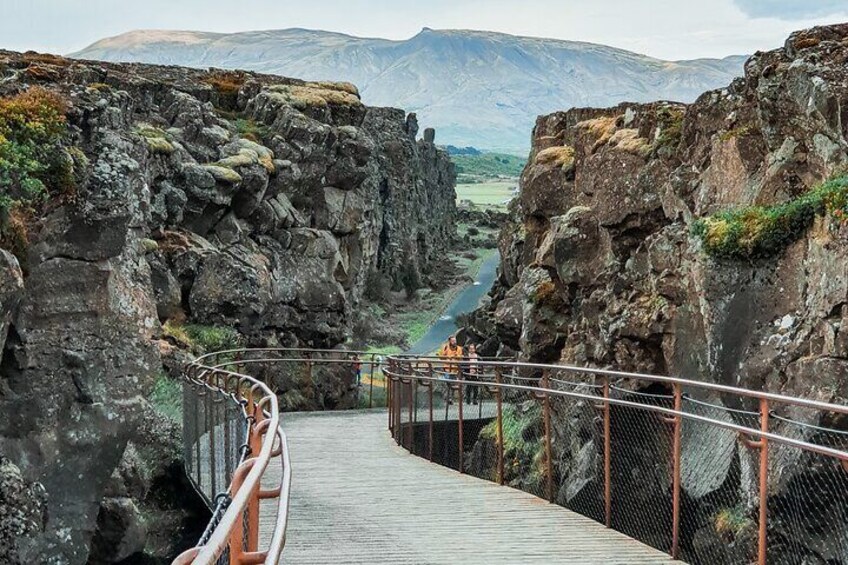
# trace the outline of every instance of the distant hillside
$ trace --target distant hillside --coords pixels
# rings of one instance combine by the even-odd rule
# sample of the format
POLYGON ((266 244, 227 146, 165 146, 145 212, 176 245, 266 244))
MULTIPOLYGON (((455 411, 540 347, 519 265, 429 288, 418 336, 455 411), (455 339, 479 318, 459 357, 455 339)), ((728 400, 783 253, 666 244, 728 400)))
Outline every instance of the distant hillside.
POLYGON ((313 80, 346 80, 358 85, 366 104, 402 107, 418 113, 421 123, 438 129, 437 143, 505 150, 527 150, 535 116, 574 106, 610 106, 622 101, 646 101, 665 99, 689 102, 704 91, 724 85, 742 72, 743 56, 671 62, 597 44, 516 36, 479 31, 425 29, 407 41, 358 38, 331 32, 294 29, 223 34, 185 31, 135 31, 97 42, 70 56, 111 61, 134 61, 204 67, 240 68, 313 80))

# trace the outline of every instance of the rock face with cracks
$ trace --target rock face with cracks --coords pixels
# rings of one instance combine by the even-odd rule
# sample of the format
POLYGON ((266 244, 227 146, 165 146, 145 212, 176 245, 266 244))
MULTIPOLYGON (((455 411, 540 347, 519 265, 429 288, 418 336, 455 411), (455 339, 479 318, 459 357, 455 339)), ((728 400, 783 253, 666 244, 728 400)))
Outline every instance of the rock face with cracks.
MULTIPOLYGON (((844 189, 848 162, 848 24, 795 32, 781 49, 753 55, 745 65, 745 75, 723 89, 707 92, 691 105, 670 103, 626 104, 607 109, 574 109, 538 118, 533 135, 533 145, 509 223, 500 235, 501 270, 489 304, 476 312, 463 334, 483 344, 482 355, 516 351, 521 359, 670 375, 838 403, 848 399, 848 288, 844 189), (811 204, 816 188, 829 180, 837 189, 820 204, 811 204), (757 244, 769 237, 768 254, 757 244)), ((683 539, 686 560, 709 563, 721 549, 724 562, 744 562, 751 557, 716 530, 716 516, 739 511, 742 524, 752 506, 754 457, 734 438, 713 438, 706 426, 684 429, 684 443, 714 445, 732 465, 701 465, 704 454, 685 447, 683 468, 701 469, 684 480, 684 497, 700 514, 683 539), (723 499, 729 508, 714 505, 716 499, 723 499)), ((599 464, 588 444, 601 441, 595 428, 573 435, 574 417, 556 413, 555 456, 562 500, 595 500, 599 495, 599 464)), ((786 549, 773 548, 776 562, 843 562, 846 556, 833 553, 844 530, 823 534, 813 513, 799 517, 797 529, 773 533, 788 540, 786 549)), ((785 454, 771 458, 775 514, 786 508, 793 487, 838 478, 837 468, 801 462, 785 454)), ((651 476, 651 461, 667 458, 663 445, 654 445, 654 453, 631 452, 630 473, 651 476)), ((652 490, 641 484, 637 496, 641 506, 663 499, 669 486, 657 479, 652 490)), ((724 408, 748 408, 722 398, 703 398, 719 407, 710 416, 738 422, 738 414, 724 408)), ((808 415, 792 414, 804 422, 848 429, 848 421, 815 421, 808 415)), ((783 431, 815 441, 815 429, 783 431)), ((642 538, 653 543, 658 531, 642 531, 642 538)), ((645 438, 624 436, 626 445, 636 445, 645 438)), ((740 526, 740 540, 749 534, 740 526)))
MULTIPOLYGON (((374 272, 400 286, 401 269, 412 257, 422 270, 431 268, 454 233, 454 170, 446 154, 433 146, 433 136, 417 141, 418 120, 398 109, 363 106, 354 85, 317 83, 251 73, 76 61, 53 56, 0 51, 0 101, 39 89, 59 97, 67 131, 55 150, 74 156, 74 169, 61 178, 62 198, 49 189, 35 216, 26 218, 14 249, 0 250, 0 345, 3 349, 0 394, 0 452, 3 456, 1 505, 29 489, 43 489, 43 497, 15 511, 12 535, 0 534, 13 559, 30 563, 107 563, 144 555, 167 560, 178 543, 167 531, 185 533, 192 510, 153 497, 153 485, 172 484, 179 464, 180 434, 153 418, 148 398, 162 368, 179 367, 173 353, 176 333, 162 330, 186 323, 235 328, 246 346, 337 346, 349 336, 351 312, 363 294, 366 279, 374 272)), ((348 382, 340 378, 334 389, 322 391, 321 403, 343 406, 355 401, 348 382)), ((306 394, 300 408, 319 405, 306 394)), ((286 385, 295 390, 305 384, 295 380, 286 385)))

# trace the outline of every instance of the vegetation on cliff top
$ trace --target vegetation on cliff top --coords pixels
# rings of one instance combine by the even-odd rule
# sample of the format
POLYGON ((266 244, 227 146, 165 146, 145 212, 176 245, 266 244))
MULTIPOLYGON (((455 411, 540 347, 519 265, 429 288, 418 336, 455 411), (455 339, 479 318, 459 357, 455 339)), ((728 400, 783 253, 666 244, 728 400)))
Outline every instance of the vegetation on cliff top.
POLYGON ((754 259, 774 256, 784 250, 787 246, 801 238, 817 216, 829 215, 841 223, 848 221, 848 175, 841 175, 788 202, 771 206, 753 206, 737 210, 721 212, 695 221, 692 227, 692 234, 701 240, 705 252, 712 257, 730 259, 754 259))
POLYGON ((67 136, 66 103, 60 96, 42 88, 34 87, 17 95, 0 98, 0 245, 11 250, 20 258, 24 256, 28 241, 27 226, 40 207, 52 196, 70 196, 75 192, 79 175, 88 163, 80 150, 63 148, 67 136))

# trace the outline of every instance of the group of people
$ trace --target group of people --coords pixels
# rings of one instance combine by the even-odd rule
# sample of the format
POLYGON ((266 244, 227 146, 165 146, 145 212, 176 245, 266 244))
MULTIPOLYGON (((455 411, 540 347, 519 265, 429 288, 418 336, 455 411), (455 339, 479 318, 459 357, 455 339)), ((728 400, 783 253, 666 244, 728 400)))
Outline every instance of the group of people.
MULTIPOLYGON (((465 348, 459 345, 455 335, 451 335, 446 343, 439 351, 438 356, 447 361, 444 366, 444 373, 447 379, 459 379, 473 382, 479 380, 479 359, 476 349, 476 345, 472 343, 467 344, 465 348)), ((465 404, 478 404, 480 396, 480 387, 476 385, 465 386, 465 404)), ((447 403, 452 404, 452 394, 448 393, 447 403)))

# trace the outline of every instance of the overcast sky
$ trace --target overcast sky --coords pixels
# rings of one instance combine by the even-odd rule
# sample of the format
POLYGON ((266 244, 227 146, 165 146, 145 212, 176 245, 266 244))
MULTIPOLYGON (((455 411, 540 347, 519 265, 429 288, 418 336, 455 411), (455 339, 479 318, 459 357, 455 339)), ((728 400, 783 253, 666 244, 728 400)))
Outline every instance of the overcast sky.
POLYGON ((408 39, 423 27, 481 29, 515 34, 588 41, 615 46, 667 59, 678 59, 746 54, 779 46, 791 31, 820 24, 848 21, 848 0, 311 0, 154 0, 138 1, 116 0, 0 0, 0 47, 20 51, 31 49, 60 53, 75 51, 97 40, 135 29, 177 29, 225 32, 296 27, 331 30, 362 36, 408 39))

